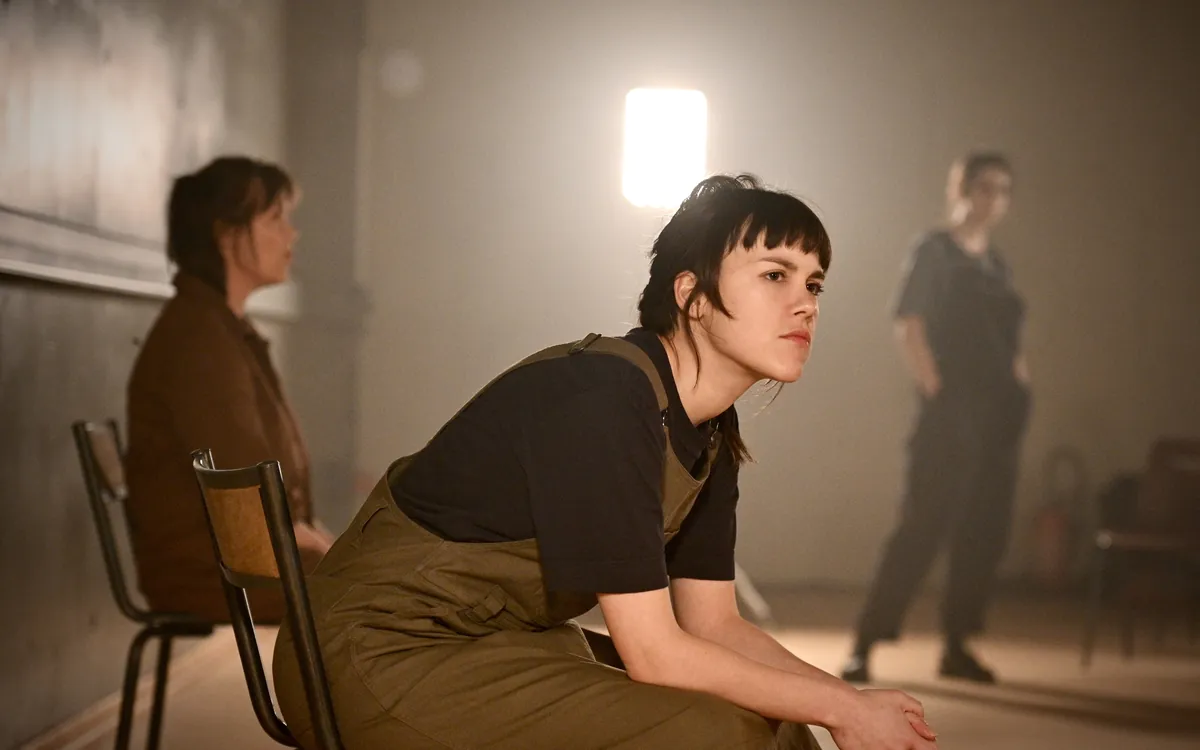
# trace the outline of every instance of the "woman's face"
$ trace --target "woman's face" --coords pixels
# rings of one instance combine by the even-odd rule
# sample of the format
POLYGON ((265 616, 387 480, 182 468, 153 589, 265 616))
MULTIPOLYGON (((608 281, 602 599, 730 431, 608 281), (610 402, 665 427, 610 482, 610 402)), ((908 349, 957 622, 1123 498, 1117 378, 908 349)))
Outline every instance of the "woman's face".
POLYGON ((287 280, 293 256, 293 247, 300 234, 291 223, 291 213, 294 207, 294 200, 285 196, 280 198, 266 210, 253 218, 248 229, 233 232, 226 260, 227 272, 240 274, 255 288, 281 283, 287 280))
POLYGON ((993 227, 1000 223, 1007 214, 1011 203, 1012 177, 1007 171, 999 168, 987 168, 982 171, 967 185, 963 199, 967 207, 967 216, 974 222, 989 227, 993 227))
POLYGON ((719 291, 729 317, 705 305, 700 320, 715 351, 755 381, 766 379, 782 382, 793 382, 799 378, 811 352, 819 311, 818 297, 823 290, 825 274, 815 253, 805 253, 799 246, 784 246, 768 249, 760 242, 747 251, 739 245, 723 258, 719 280, 719 291))

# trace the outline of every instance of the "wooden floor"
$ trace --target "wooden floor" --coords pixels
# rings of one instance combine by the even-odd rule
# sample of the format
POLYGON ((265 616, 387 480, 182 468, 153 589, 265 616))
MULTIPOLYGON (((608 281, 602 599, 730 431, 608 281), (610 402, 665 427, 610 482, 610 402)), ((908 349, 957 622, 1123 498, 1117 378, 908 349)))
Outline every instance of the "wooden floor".
MULTIPOLYGON (((1149 632, 1141 636, 1138 656, 1128 661, 1117 654, 1115 628, 1105 630, 1092 669, 1080 669, 1078 651, 1079 614, 1073 602, 1008 599, 996 606, 991 635, 978 643, 978 651, 1001 675, 999 687, 981 687, 935 677, 940 644, 935 636, 936 602, 923 600, 911 617, 911 633, 900 644, 880 646, 872 663, 878 683, 910 691, 924 702, 929 720, 939 733, 939 747, 978 750, 1049 750, 1053 749, 1194 750, 1200 747, 1200 644, 1189 644, 1181 628, 1168 631, 1164 645, 1154 648, 1149 632)), ((162 748, 184 750, 277 747, 259 729, 252 714, 231 633, 225 629, 177 660, 173 667, 162 748)), ((779 624, 773 631, 795 653, 825 669, 836 671, 850 646, 850 634, 836 623, 850 622, 859 600, 856 595, 831 592, 766 592, 779 624)), ((115 703, 110 701, 26 748, 86 750, 112 747, 115 726, 115 703)), ((140 711, 132 747, 143 747, 146 716, 140 711)), ((270 628, 259 632, 267 655, 275 635, 270 628)), ((835 748, 827 733, 817 730, 825 748, 835 748)), ((584 620, 599 623, 592 613, 584 620)))

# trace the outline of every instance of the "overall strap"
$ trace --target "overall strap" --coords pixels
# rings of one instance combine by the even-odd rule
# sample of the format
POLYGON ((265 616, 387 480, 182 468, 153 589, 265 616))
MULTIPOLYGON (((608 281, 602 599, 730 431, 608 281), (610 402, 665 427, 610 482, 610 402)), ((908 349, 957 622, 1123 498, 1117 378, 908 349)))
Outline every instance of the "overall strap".
POLYGON ((668 397, 657 368, 643 349, 635 344, 619 338, 604 337, 599 334, 592 333, 569 347, 568 354, 572 356, 582 352, 607 354, 618 356, 635 365, 646 375, 654 391, 659 411, 665 413, 669 404, 668 397))

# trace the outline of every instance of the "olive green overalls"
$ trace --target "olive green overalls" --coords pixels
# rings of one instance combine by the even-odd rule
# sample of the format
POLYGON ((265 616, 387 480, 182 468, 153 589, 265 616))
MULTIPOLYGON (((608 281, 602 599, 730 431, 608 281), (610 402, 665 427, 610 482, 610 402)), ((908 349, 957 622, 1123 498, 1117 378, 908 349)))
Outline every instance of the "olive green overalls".
MULTIPOLYGON (((546 596, 536 540, 489 543, 454 543, 438 537, 401 513, 391 495, 388 481, 412 459, 406 456, 389 467, 349 527, 307 581, 341 737, 347 750, 427 750, 443 749, 566 750, 668 748, 692 750, 742 748, 818 748, 807 727, 774 723, 718 698, 702 693, 635 682, 622 670, 597 661, 580 627, 570 619, 594 607, 595 595, 546 596)), ((274 656, 275 687, 282 714, 303 746, 312 749, 314 741, 291 638, 286 625, 279 633, 274 656)), ((676 535, 705 481, 720 438, 711 440, 702 476, 696 478, 677 460, 668 435, 663 483, 663 520, 667 540, 676 535)), ((633 343, 592 335, 581 341, 545 349, 511 368, 562 356, 617 355, 640 367, 650 380, 665 418, 667 395, 650 358, 633 343)))

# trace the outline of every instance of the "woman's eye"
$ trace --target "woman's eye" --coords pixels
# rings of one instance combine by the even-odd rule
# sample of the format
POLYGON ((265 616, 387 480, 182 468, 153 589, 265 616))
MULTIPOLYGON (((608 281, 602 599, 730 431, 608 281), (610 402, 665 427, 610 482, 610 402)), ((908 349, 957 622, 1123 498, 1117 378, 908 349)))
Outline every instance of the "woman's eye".
POLYGON ((824 292, 825 288, 823 283, 817 282, 811 282, 807 285, 808 291, 815 296, 819 296, 824 292))
POLYGON ((770 281, 776 282, 784 280, 786 276, 785 272, 781 271, 772 271, 764 274, 764 278, 770 281))

